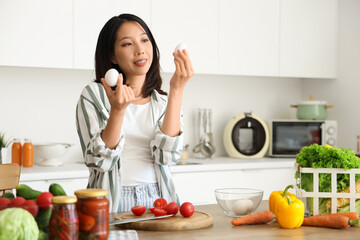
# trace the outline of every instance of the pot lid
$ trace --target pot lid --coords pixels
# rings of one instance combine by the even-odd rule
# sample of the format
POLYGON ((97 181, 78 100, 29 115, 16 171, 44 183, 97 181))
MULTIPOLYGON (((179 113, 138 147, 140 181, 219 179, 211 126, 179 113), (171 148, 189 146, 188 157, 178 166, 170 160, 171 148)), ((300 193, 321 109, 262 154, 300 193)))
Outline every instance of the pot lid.
POLYGON ((297 104, 299 105, 325 105, 328 103, 325 101, 302 101, 297 104))
POLYGON ((325 105, 328 103, 325 101, 316 101, 314 100, 314 96, 312 95, 310 95, 309 100, 305 101, 302 101, 297 104, 300 105, 325 105))

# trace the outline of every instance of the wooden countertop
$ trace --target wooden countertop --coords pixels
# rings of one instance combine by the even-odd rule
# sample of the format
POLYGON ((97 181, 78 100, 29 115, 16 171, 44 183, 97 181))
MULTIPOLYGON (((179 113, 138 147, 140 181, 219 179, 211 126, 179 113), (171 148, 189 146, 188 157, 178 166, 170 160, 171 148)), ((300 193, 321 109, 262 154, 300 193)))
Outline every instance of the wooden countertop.
MULTIPOLYGON (((321 239, 340 239, 344 240, 349 239, 357 239, 360 233, 360 228, 351 227, 347 229, 336 229, 313 227, 307 227, 303 226, 297 229, 282 229, 276 221, 268 224, 239 226, 233 226, 231 223, 232 218, 226 216, 221 210, 218 205, 199 205, 195 206, 195 210, 210 213, 214 218, 214 223, 212 227, 197 230, 177 231, 141 231, 137 230, 138 237, 142 240, 161 240, 165 239, 178 240, 189 240, 194 239, 198 240, 221 239, 264 239, 268 240, 289 239, 293 240, 314 239, 318 240, 321 239)), ((268 201, 263 201, 260 205, 257 211, 261 211, 268 210, 268 201)))

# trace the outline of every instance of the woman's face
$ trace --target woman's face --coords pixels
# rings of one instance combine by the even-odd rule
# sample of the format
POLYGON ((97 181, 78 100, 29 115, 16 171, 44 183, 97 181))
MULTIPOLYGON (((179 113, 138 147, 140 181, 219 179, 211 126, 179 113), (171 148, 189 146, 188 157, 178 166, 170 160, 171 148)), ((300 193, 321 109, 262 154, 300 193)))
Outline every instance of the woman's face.
POLYGON ((135 76, 143 76, 145 77, 152 63, 153 57, 153 47, 151 42, 148 36, 143 28, 136 22, 124 22, 118 30, 114 47, 114 55, 112 59, 113 63, 117 64, 126 76, 127 78, 135 76))

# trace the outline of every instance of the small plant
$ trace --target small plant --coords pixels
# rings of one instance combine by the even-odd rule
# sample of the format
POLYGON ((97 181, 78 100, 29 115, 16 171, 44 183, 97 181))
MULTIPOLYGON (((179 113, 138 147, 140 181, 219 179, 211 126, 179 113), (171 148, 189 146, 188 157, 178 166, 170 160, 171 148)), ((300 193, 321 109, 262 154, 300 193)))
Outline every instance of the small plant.
POLYGON ((9 145, 10 140, 5 138, 5 134, 4 132, 0 132, 0 149, 3 148, 7 147, 8 143, 9 145))

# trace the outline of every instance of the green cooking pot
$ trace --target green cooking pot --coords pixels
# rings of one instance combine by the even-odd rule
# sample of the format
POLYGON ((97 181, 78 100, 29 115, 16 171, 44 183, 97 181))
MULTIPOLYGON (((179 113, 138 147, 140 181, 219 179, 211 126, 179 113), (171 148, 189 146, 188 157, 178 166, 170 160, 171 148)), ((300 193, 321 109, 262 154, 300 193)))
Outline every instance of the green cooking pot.
POLYGON ((327 105, 325 101, 315 101, 311 100, 309 101, 303 101, 296 105, 289 105, 292 107, 297 108, 297 119, 302 120, 325 120, 327 117, 327 108, 330 108, 334 106, 332 105, 327 105))

